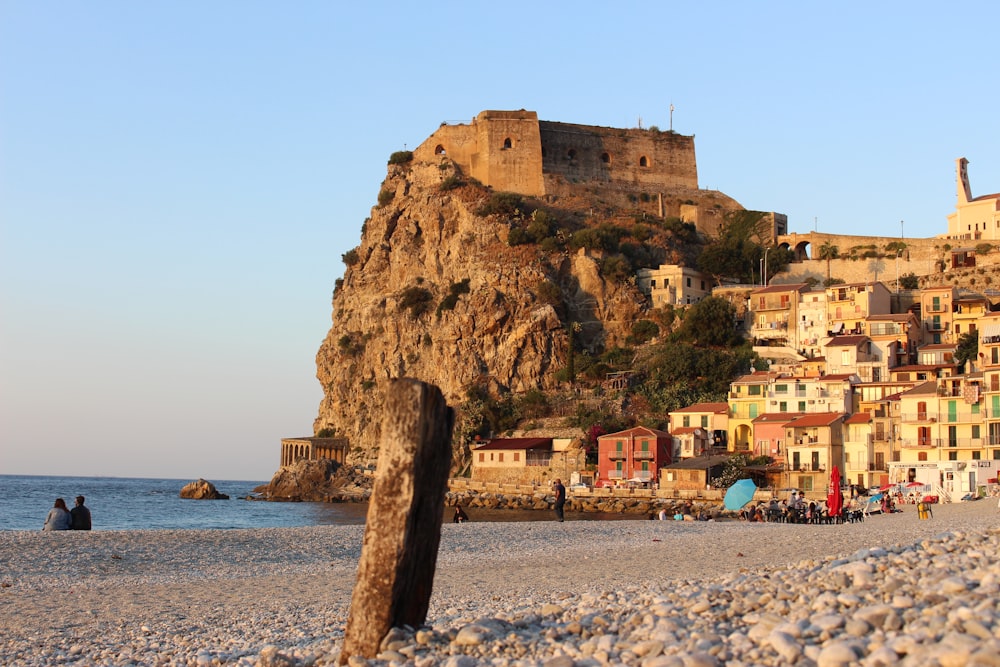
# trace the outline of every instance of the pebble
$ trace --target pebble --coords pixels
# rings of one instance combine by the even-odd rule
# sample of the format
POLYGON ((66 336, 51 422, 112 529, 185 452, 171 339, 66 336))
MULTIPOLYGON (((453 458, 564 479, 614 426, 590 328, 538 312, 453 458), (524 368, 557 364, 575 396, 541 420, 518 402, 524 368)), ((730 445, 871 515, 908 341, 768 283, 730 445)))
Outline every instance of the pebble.
MULTIPOLYGON (((469 524, 444 530, 438 566, 454 566, 475 583, 436 588, 426 627, 392 629, 375 658, 349 657, 350 667, 473 667, 594 667, 632 664, 641 667, 698 667, 812 664, 821 667, 1000 665, 1000 538, 995 511, 990 514, 960 516, 946 525, 892 524, 893 517, 875 517, 859 525, 817 526, 636 522, 565 522, 556 533, 547 522, 535 525, 469 524), (734 557, 727 571, 724 557, 690 557, 694 563, 664 561, 682 575, 621 576, 614 567, 626 564, 632 549, 662 549, 672 539, 700 539, 711 554, 747 552, 760 540, 795 540, 797 552, 871 527, 878 521, 880 546, 852 546, 828 557, 817 547, 800 560, 765 568, 734 557), (587 582, 576 556, 597 542, 610 555, 605 576, 587 582), (490 568, 529 561, 550 565, 542 577, 527 570, 514 581, 490 581, 490 568), (565 562, 562 569, 552 564, 554 552, 565 562), (711 573, 689 577, 700 568, 711 573)), ((62 547, 58 537, 0 532, 0 553, 9 587, 0 589, 0 611, 5 617, 5 633, 0 639, 0 664, 22 667, 49 665, 230 665, 238 667, 328 667, 338 663, 349 598, 265 608, 198 596, 197 583, 252 580, 320 585, 324 578, 351 578, 362 534, 351 526, 332 529, 272 529, 257 531, 133 531, 117 534, 94 532, 62 547), (183 585, 184 597, 148 611, 139 600, 129 607, 134 591, 183 585), (27 608, 61 626, 21 624, 21 612, 27 608), (84 609, 75 615, 51 615, 51 607, 84 609), (119 605, 111 616, 105 598, 119 605), (109 562, 107 553, 125 554, 109 562)), ((299 602, 302 592, 288 594, 299 602)))

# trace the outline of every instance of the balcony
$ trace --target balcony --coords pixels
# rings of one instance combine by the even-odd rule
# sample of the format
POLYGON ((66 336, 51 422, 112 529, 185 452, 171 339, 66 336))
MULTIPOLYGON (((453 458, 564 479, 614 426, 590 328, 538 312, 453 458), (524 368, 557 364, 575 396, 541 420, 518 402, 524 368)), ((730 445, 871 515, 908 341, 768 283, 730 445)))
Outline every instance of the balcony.
POLYGON ((623 471, 619 470, 612 470, 608 472, 608 479, 623 479, 624 475, 623 476, 623 471))
POLYGON ((899 440, 900 447, 907 449, 929 449, 935 446, 932 438, 928 437, 924 438, 907 438, 899 440))
POLYGON ((608 458, 611 460, 623 460, 626 458, 623 451, 616 450, 609 452, 608 458))
POLYGON ((636 460, 652 460, 654 457, 654 452, 648 451, 637 451, 633 453, 633 458, 636 460))

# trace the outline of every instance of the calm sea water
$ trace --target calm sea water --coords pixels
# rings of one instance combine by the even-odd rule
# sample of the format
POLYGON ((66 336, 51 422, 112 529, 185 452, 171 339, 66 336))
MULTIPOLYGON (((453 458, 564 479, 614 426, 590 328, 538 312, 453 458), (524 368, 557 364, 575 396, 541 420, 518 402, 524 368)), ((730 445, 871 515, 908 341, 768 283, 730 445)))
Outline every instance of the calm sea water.
MULTIPOLYGON (((91 511, 94 530, 179 529, 223 529, 365 524, 367 503, 295 503, 240 500, 266 481, 211 480, 219 491, 230 496, 229 500, 192 500, 179 498, 180 489, 192 480, 93 477, 19 476, 0 475, 0 530, 40 530, 47 514, 57 497, 62 497, 71 508, 76 496, 83 495, 91 511)), ((549 521, 553 519, 552 511, 521 511, 466 508, 471 521, 549 521)), ((566 520, 609 520, 646 518, 638 515, 603 513, 567 513, 566 520)), ((445 521, 451 521, 452 510, 446 507, 445 521)))

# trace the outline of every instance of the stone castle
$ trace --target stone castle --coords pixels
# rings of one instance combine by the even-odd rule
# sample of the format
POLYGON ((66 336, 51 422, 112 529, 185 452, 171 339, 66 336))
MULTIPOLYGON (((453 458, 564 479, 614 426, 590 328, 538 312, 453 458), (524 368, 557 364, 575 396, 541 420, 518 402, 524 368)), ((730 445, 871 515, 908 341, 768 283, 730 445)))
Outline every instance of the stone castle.
MULTIPOLYGON (((459 167, 464 174, 498 191, 506 191, 553 201, 574 196, 583 184, 597 192, 611 205, 626 209, 636 209, 662 217, 677 217, 710 234, 716 230, 725 212, 744 209, 739 203, 719 191, 699 190, 694 137, 656 129, 626 129, 590 126, 538 120, 537 112, 488 110, 480 113, 468 124, 443 124, 413 152, 417 161, 430 162, 437 156, 445 156, 459 167)), ((784 216, 779 215, 775 234, 784 233, 784 216)))

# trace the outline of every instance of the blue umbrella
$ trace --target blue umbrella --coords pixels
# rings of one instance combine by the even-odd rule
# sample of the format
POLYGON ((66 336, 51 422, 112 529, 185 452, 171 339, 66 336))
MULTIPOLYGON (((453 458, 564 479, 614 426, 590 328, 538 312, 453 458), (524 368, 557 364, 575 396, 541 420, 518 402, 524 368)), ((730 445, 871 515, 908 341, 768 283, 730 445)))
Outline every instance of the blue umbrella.
POLYGON ((727 491, 724 498, 724 507, 729 510, 739 510, 752 500, 757 489, 756 484, 750 479, 741 479, 734 483, 727 491))

